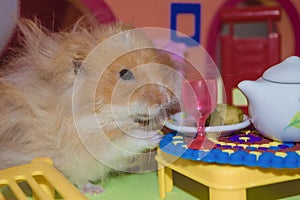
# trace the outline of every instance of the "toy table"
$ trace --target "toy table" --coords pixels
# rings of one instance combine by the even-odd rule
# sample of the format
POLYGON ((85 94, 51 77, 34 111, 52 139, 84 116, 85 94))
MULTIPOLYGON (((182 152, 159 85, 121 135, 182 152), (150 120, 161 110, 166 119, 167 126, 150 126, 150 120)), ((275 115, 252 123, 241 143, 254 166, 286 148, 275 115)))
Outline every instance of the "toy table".
POLYGON ((173 186, 172 171, 173 170, 194 180, 209 187, 209 195, 211 200, 221 200, 225 199, 236 200, 246 200, 246 189, 253 187, 299 179, 300 177, 300 169, 277 169, 275 168, 267 169, 256 167, 237 166, 214 164, 183 159, 164 153, 159 148, 156 158, 158 165, 158 175, 160 198, 166 198, 166 192, 170 192, 173 186))
POLYGON ((195 149, 193 153, 188 148, 183 151, 179 150, 186 148, 186 144, 178 139, 181 135, 172 134, 164 136, 157 153, 156 160, 158 164, 158 178, 160 195, 161 199, 166 197, 166 192, 172 191, 173 183, 172 172, 173 170, 183 175, 209 187, 209 195, 211 200, 219 200, 223 199, 238 200, 246 200, 246 190, 254 187, 300 179, 300 167, 299 143, 281 143, 269 140, 255 133, 250 132, 243 135, 243 133, 238 133, 219 139, 213 149, 208 151, 207 155, 199 159, 195 158, 195 149), (257 140, 243 144, 237 139, 236 144, 228 143, 229 139, 236 138, 239 136, 243 139, 248 138, 257 140), (219 152, 213 157, 213 152, 219 152), (242 155, 242 160, 236 158, 242 155), (237 148, 243 146, 243 149, 237 148))

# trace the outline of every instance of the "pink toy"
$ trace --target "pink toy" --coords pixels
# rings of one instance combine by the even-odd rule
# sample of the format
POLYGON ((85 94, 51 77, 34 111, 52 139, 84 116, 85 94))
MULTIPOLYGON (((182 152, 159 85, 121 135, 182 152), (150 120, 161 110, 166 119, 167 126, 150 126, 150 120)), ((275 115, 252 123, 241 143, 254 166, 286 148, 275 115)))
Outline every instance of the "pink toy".
POLYGON ((213 146, 212 142, 206 138, 205 129, 204 131, 205 126, 205 122, 207 118, 210 114, 215 108, 217 103, 217 83, 216 79, 212 79, 208 80, 199 80, 185 81, 183 82, 182 93, 183 103, 186 111, 194 117, 197 122, 197 134, 191 144, 190 142, 189 148, 195 149, 208 148, 213 146))

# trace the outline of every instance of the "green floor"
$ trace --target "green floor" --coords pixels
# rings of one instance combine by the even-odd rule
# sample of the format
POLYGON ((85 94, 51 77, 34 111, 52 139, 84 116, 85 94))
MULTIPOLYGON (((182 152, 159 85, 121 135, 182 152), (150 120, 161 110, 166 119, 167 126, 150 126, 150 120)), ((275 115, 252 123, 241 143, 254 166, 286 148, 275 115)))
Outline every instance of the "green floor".
MULTIPOLYGON (((160 200, 159 196, 157 176, 157 172, 150 172, 152 173, 136 174, 130 174, 112 178, 106 182, 103 186, 105 188, 105 192, 101 195, 87 196, 91 200, 118 200, 122 199, 139 200, 141 199, 146 200, 160 200)), ((300 180, 298 181, 293 181, 287 182, 283 184, 276 184, 270 185, 266 187, 260 187, 248 190, 247 193, 247 200, 273 200, 277 199, 292 200, 300 200, 300 180)), ((174 176, 174 182, 175 186, 172 192, 168 192, 166 200, 194 200, 198 199, 203 200, 209 200, 208 188, 205 186, 195 182, 179 174, 175 173, 174 176)))
MULTIPOLYGON (((159 195, 158 187, 157 172, 150 172, 152 173, 136 174, 129 174, 116 177, 110 179, 102 185, 106 191, 99 195, 87 195, 89 200, 128 200, 126 199, 135 200, 160 200, 159 195)), ((277 184, 275 184, 263 187, 259 187, 247 190, 247 200, 273 200, 277 199, 292 200, 300 200, 300 180, 277 184)), ((177 173, 173 173, 173 179, 175 185, 172 192, 167 193, 167 196, 165 200, 194 200, 198 199, 203 200, 209 200, 209 192, 207 187, 191 180, 177 173)), ((2 192, 6 193, 7 199, 15 199, 6 188, 1 188, 2 192)), ((30 194, 28 199, 32 199, 30 194)))
MULTIPOLYGON (((113 178, 105 183, 103 186, 105 190, 104 194, 99 195, 87 196, 91 200, 116 200, 125 199, 136 200, 140 199, 147 200, 160 200, 159 196, 157 176, 156 172, 150 172, 152 173, 136 174, 131 174, 113 178)), ((177 200, 193 200, 197 199, 190 194, 183 191, 179 188, 175 187, 172 193, 169 193, 166 199, 177 200)))

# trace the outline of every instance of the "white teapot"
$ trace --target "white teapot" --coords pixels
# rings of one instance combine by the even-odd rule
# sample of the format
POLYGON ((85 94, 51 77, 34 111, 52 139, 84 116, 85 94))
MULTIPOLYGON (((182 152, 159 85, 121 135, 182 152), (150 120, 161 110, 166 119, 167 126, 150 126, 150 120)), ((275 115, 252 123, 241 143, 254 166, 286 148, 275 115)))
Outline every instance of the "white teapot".
POLYGON ((265 136, 275 140, 287 142, 300 142, 300 58, 296 56, 290 56, 282 62, 272 67, 265 71, 262 77, 255 81, 250 81, 246 80, 239 83, 238 86, 246 96, 248 101, 248 106, 250 118, 253 125, 259 132, 265 136))

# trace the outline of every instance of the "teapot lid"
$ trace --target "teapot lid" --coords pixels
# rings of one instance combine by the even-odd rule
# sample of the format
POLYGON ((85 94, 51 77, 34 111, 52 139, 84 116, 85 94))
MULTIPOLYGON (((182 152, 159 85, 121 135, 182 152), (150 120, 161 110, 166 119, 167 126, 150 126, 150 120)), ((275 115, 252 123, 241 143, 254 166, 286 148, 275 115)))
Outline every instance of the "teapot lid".
POLYGON ((300 57, 295 56, 291 56, 287 58, 282 62, 276 65, 275 65, 264 72, 263 77, 266 81, 269 81, 277 83, 299 84, 300 84, 300 57))

